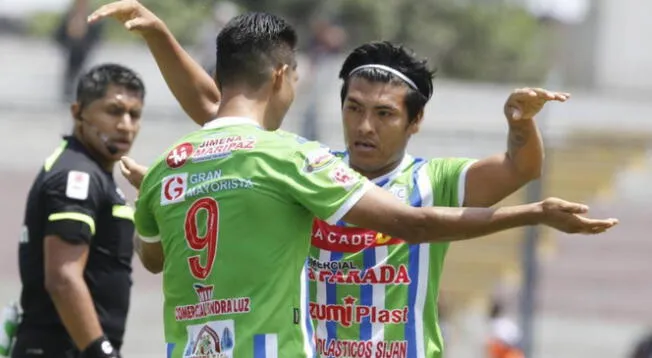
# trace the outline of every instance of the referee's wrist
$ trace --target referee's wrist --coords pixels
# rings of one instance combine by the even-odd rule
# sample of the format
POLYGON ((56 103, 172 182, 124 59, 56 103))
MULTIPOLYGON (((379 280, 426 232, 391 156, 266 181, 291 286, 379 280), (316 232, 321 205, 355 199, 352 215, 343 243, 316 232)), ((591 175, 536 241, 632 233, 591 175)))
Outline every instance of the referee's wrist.
POLYGON ((118 353, 112 345, 106 336, 102 335, 90 343, 82 353, 81 358, 119 358, 118 353))

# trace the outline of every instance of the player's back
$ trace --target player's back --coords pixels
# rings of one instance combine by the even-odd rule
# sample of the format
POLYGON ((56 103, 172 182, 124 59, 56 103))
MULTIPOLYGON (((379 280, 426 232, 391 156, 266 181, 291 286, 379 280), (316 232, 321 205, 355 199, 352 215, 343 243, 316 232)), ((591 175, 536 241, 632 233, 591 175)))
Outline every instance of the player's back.
POLYGON ((136 219, 139 232, 145 236, 148 231, 138 213, 143 211, 142 205, 147 205, 157 226, 165 257, 163 280, 165 303, 164 307, 166 338, 173 350, 172 357, 203 357, 215 352, 217 357, 253 357, 268 351, 270 357, 281 351, 283 356, 301 357, 309 347, 311 337, 305 332, 306 280, 301 275, 309 247, 309 234, 314 212, 326 218, 337 214, 350 197, 349 192, 358 188, 341 186, 327 175, 300 173, 306 157, 300 154, 304 145, 323 152, 316 143, 302 143, 297 137, 266 131, 250 124, 203 129, 185 137, 152 167, 144 180, 136 219), (317 188, 325 187, 328 194, 327 182, 331 183, 330 197, 320 197, 317 188))

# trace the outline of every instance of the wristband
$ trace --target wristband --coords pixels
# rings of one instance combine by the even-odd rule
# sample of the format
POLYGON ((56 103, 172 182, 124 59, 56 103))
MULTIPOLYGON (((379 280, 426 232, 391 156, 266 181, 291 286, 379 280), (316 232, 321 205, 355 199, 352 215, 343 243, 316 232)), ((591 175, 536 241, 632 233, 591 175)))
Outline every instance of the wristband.
POLYGON ((112 345, 106 336, 101 336, 92 342, 82 353, 82 358, 119 358, 118 352, 112 345))

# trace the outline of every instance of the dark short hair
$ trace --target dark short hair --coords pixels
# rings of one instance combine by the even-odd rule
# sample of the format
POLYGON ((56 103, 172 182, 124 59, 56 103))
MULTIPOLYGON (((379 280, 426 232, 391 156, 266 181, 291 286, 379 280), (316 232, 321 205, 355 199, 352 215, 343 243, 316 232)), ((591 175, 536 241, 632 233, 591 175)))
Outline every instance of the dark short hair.
POLYGON ((103 97, 106 93, 108 86, 111 84, 124 87, 139 94, 140 98, 144 100, 145 92, 145 88, 142 79, 132 70, 126 67, 116 64, 102 64, 92 68, 87 72, 81 76, 77 84, 76 99, 79 104, 83 108, 92 102, 103 97))
POLYGON ((283 19, 271 14, 259 12, 241 14, 229 21, 219 34, 216 41, 216 63, 215 74, 220 87, 232 85, 237 83, 246 84, 253 88, 258 88, 266 82, 275 66, 286 64, 292 67, 296 66, 295 57, 295 49, 297 41, 297 35, 295 29, 283 19))
POLYGON ((435 71, 430 69, 426 60, 418 60, 413 52, 401 45, 394 44, 386 41, 365 43, 353 50, 345 60, 338 75, 344 82, 341 88, 341 100, 343 104, 348 93, 349 83, 351 78, 359 77, 374 82, 404 84, 409 88, 405 98, 405 103, 410 121, 414 120, 419 112, 423 109, 433 94, 433 80, 435 71), (360 66, 372 64, 383 65, 398 71, 407 77, 416 85, 417 89, 412 88, 400 78, 390 72, 375 68, 365 68, 357 71, 351 75, 351 71, 360 66))
POLYGON ((641 338, 634 348, 634 349, 630 356, 632 358, 652 358, 652 333, 648 333, 643 337, 641 338))

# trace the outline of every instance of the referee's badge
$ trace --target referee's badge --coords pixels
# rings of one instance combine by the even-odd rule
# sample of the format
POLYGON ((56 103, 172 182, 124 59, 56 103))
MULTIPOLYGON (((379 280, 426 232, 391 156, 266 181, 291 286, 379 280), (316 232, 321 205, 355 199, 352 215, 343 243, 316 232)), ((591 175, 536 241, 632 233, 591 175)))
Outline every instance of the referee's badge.
POLYGON ((69 198, 79 200, 86 200, 88 196, 90 180, 90 176, 87 172, 75 171, 73 170, 68 173, 66 189, 65 195, 69 198))

